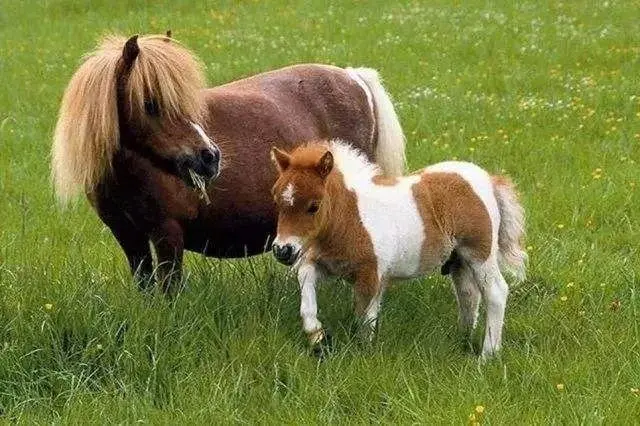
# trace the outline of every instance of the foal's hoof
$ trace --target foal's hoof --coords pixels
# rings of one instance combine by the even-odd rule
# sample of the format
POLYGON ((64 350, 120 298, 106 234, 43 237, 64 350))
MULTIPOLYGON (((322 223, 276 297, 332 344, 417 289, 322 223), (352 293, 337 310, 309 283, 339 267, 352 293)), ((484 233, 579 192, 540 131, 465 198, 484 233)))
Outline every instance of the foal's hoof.
POLYGON ((324 330, 319 330, 313 337, 314 339, 311 344, 311 349, 313 356, 321 360, 322 360, 329 356, 332 351, 333 347, 333 340, 332 336, 328 331, 324 330))

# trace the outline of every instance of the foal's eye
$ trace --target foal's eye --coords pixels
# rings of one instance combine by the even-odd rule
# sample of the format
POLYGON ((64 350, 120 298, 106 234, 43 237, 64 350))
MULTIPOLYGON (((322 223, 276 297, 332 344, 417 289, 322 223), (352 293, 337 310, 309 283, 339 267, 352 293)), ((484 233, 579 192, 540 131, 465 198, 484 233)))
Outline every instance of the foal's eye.
POLYGON ((145 100, 144 105, 147 115, 155 117, 159 116, 160 110, 159 112, 159 107, 157 102, 154 98, 150 100, 145 100))
POLYGON ((318 211, 320 206, 319 202, 315 201, 312 201, 307 209, 307 213, 311 215, 314 215, 318 211))

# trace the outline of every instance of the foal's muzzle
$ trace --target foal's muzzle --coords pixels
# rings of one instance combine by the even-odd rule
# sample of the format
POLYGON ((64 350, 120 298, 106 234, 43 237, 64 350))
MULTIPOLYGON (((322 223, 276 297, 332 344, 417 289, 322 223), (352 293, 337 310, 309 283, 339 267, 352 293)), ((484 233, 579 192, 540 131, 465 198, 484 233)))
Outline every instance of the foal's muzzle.
POLYGON ((274 243, 272 247, 273 254, 278 261, 284 264, 289 266, 294 264, 296 260, 299 253, 299 250, 295 248, 292 244, 282 244, 282 245, 274 243))

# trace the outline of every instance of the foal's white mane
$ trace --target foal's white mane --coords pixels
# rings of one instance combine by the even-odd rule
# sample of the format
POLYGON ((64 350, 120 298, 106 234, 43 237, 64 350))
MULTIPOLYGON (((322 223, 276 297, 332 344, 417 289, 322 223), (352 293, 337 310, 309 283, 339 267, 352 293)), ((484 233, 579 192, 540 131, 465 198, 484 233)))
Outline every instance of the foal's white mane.
POLYGON ((382 174, 382 170, 377 164, 370 162, 362 151, 338 139, 334 139, 329 142, 329 146, 334 158, 335 167, 342 173, 346 187, 352 188, 363 182, 370 182, 374 176, 382 174))

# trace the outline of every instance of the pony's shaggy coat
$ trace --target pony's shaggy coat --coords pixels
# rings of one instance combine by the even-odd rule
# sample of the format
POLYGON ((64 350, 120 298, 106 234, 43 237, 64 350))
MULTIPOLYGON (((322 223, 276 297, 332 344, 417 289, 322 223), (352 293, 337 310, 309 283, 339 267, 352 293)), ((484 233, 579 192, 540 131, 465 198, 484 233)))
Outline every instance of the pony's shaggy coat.
POLYGON ((483 351, 484 356, 492 355, 500 349, 503 318, 508 289, 498 266, 498 258, 502 258, 519 279, 523 279, 526 255, 520 246, 524 231, 524 215, 510 181, 502 176, 491 176, 474 164, 459 162, 446 162, 433 165, 407 177, 384 177, 377 166, 354 148, 339 141, 314 143, 298 148, 289 155, 274 148, 273 155, 281 175, 272 189, 279 213, 276 253, 282 246, 297 262, 302 297, 301 312, 304 328, 313 343, 318 343, 323 337, 322 327, 316 316, 315 281, 325 274, 340 275, 354 282, 356 314, 371 326, 375 324, 385 285, 392 279, 425 276, 449 261, 459 306, 461 326, 469 331, 475 327, 481 294, 487 303, 487 326, 483 351), (285 192, 296 194, 284 200, 282 196, 285 192), (309 209, 309 205, 318 205, 319 209, 309 209))

